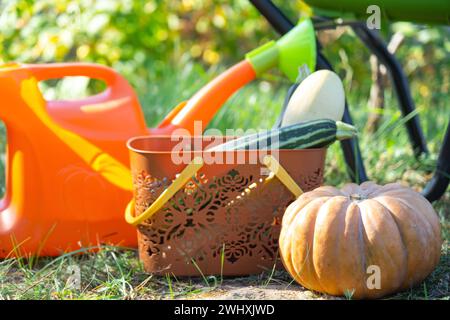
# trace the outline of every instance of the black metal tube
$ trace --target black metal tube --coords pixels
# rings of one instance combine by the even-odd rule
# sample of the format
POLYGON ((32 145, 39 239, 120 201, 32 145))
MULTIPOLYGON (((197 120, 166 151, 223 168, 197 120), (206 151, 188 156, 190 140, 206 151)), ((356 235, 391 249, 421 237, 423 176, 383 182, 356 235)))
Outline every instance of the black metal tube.
MULTIPOLYGON (((352 180, 355 182, 361 183, 368 180, 367 174, 365 168, 357 138, 353 138, 353 139, 341 141, 341 146, 344 156, 345 161, 347 165, 347 170, 352 180)), ((317 56, 317 70, 324 69, 333 71, 331 63, 319 52, 317 56)), ((343 118, 343 122, 353 124, 353 120, 349 111, 347 100, 345 100, 345 106, 343 118)))
POLYGON ((271 0, 249 0, 253 5, 267 20, 276 31, 280 34, 285 34, 291 30, 295 25, 281 12, 279 8, 274 5, 271 0))
POLYGON ((437 163, 437 167, 438 171, 448 173, 446 174, 450 175, 450 120, 447 126, 447 128, 446 133, 444 137, 443 142, 438 159, 437 163))
MULTIPOLYGON (((410 92, 408 81, 398 60, 388 50, 382 39, 378 37, 376 33, 368 29, 365 24, 351 26, 354 31, 361 40, 381 62, 386 67, 390 74, 393 82, 403 116, 405 116, 414 111, 415 105, 410 92)), ((405 123, 407 130, 410 142, 412 145, 414 153, 417 156, 423 153, 428 153, 428 149, 426 143, 420 124, 418 114, 405 123)))
POLYGON ((437 200, 445 193, 449 184, 450 180, 450 122, 447 126, 446 134, 445 134, 443 142, 438 159, 435 173, 433 177, 427 184, 425 188, 422 193, 430 202, 437 200))

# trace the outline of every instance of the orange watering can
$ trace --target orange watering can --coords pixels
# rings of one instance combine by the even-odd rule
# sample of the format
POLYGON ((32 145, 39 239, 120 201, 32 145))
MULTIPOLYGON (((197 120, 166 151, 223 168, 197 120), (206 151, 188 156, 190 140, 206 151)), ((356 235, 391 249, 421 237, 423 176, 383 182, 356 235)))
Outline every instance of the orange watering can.
POLYGON ((123 211, 132 196, 132 189, 128 163, 128 153, 125 143, 132 136, 169 134, 180 127, 193 133, 195 121, 201 121, 204 128, 223 103, 237 90, 270 68, 277 66, 293 81, 297 75, 298 67, 307 64, 312 71, 315 65, 315 40, 312 22, 305 20, 277 42, 271 42, 249 53, 244 60, 226 71, 204 87, 189 100, 178 105, 162 122, 157 128, 148 129, 136 95, 126 80, 110 68, 93 64, 77 63, 30 65, 12 63, 0 66, 0 88, 2 99, 0 107, 0 119, 5 123, 7 135, 6 176, 6 193, 0 204, 0 257, 36 255, 52 256, 83 247, 105 243, 133 246, 137 244, 136 231, 124 221, 123 211), (84 99, 72 101, 45 101, 38 87, 39 81, 62 78, 68 76, 83 76, 104 81, 107 88, 101 93, 84 99))

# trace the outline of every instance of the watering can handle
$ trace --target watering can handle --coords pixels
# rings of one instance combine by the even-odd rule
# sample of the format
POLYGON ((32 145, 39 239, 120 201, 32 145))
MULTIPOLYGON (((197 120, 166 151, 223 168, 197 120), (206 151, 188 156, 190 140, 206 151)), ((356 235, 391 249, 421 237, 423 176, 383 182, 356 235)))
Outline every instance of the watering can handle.
POLYGON ((90 63, 52 63, 50 64, 31 64, 23 65, 30 71, 31 71, 38 81, 43 81, 51 79, 57 79, 69 76, 84 76, 95 79, 103 80, 109 86, 114 86, 119 81, 124 79, 116 72, 111 68, 101 65, 90 63))
MULTIPOLYGON (((169 187, 162 192, 159 196, 143 213, 135 217, 134 210, 135 204, 133 199, 128 204, 125 211, 125 220, 130 224, 135 226, 150 218, 164 206, 192 177, 194 175, 200 170, 204 163, 202 157, 195 157, 192 161, 176 178, 169 187)), ((277 160, 272 155, 267 155, 264 159, 264 164, 285 186, 297 199, 303 192, 303 191, 277 160)))
MULTIPOLYGON (((113 96, 116 98, 123 96, 134 96, 134 91, 125 79, 113 69, 102 65, 90 63, 53 63, 49 64, 27 64, 22 66, 31 72, 38 81, 43 81, 51 79, 59 79, 70 76, 84 76, 93 79, 104 81, 108 88, 101 94, 97 94, 98 99, 102 100, 111 98, 113 96)), ((58 105, 58 101, 51 101, 56 105, 58 105)))
POLYGON ((137 98, 132 88, 126 80, 118 73, 113 69, 102 65, 91 63, 53 63, 49 64, 26 64, 21 66, 35 77, 37 81, 43 81, 51 79, 60 79, 65 77, 78 76, 82 76, 103 81, 106 85, 106 89, 99 93, 87 97, 83 97, 75 100, 55 100, 47 101, 48 106, 57 109, 71 107, 78 108, 85 105, 89 105, 117 99, 132 99, 135 113, 137 118, 142 119, 141 124, 142 130, 146 130, 146 126, 137 101, 137 98))
POLYGON ((102 65, 91 63, 53 63, 49 64, 26 64, 20 65, 30 76, 34 77, 37 82, 52 79, 60 79, 65 77, 82 76, 92 79, 102 80, 106 85, 106 88, 101 92, 84 97, 80 97, 76 99, 67 99, 46 100, 47 111, 59 112, 63 119, 79 119, 80 116, 84 118, 82 126, 111 132, 120 124, 122 120, 125 122, 130 121, 134 124, 132 128, 123 128, 123 132, 140 132, 145 133, 147 129, 143 114, 137 97, 133 89, 124 77, 113 69, 102 65), (85 117, 89 110, 100 110, 102 114, 109 118, 99 118, 100 114, 92 113, 92 117, 85 117), (110 111, 114 111, 115 115, 109 116, 110 111))

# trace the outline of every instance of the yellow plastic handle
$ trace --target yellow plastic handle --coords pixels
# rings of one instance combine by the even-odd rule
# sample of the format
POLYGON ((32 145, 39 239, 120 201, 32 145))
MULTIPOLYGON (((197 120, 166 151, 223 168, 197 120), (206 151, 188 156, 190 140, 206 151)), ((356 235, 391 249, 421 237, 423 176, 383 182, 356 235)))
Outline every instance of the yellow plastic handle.
MULTIPOLYGON (((128 204, 125 211, 125 218, 128 223, 135 226, 150 218, 166 204, 200 169, 204 163, 202 157, 196 157, 181 173, 172 183, 167 189, 163 191, 160 195, 143 213, 136 217, 134 215, 134 208, 135 204, 133 199, 128 204)), ((269 155, 264 158, 264 164, 293 194, 296 197, 300 196, 303 192, 288 173, 274 157, 269 155)))
POLYGON ((130 202, 127 206, 125 214, 125 218, 128 223, 136 226, 145 220, 149 218, 155 213, 159 210, 179 191, 204 164, 202 157, 196 157, 179 175, 172 183, 168 188, 164 190, 156 200, 139 216, 135 217, 133 213, 134 209, 134 200, 130 201, 130 202))
POLYGON ((301 188, 298 185, 288 173, 276 159, 272 155, 268 155, 264 157, 264 163, 268 169, 274 173, 277 178, 281 181, 296 198, 300 196, 303 192, 301 188))

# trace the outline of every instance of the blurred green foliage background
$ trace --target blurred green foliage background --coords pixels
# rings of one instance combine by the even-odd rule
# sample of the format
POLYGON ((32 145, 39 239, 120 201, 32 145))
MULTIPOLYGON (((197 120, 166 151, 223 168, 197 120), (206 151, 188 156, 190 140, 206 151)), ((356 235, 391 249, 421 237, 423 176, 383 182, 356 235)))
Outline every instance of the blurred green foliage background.
MULTIPOLYGON (((127 78, 137 91, 149 126, 154 126, 178 103, 188 98, 197 90, 225 68, 240 60, 245 53, 278 36, 248 0, 96 0, 6 0, 0 2, 0 63, 12 61, 35 63, 63 61, 82 61, 110 65, 127 78)), ((450 28, 446 26, 425 26, 402 22, 383 24, 381 34, 388 41, 394 32, 401 32, 406 39, 396 53, 410 81, 413 97, 420 114, 423 128, 432 152, 431 161, 435 160, 449 118, 448 99, 450 71, 450 28)), ((369 53, 349 28, 343 27, 331 32, 325 31, 318 32, 325 54, 343 80, 352 114, 359 129, 363 131, 370 110, 367 104, 371 83, 369 53)), ((289 82, 275 71, 240 91, 220 111, 209 126, 219 128, 270 128, 278 116, 289 82)), ((389 83, 386 89, 386 108, 382 111, 384 123, 381 127, 398 126, 398 131, 376 141, 365 135, 368 143, 362 150, 369 168, 376 168, 381 156, 374 149, 391 157, 407 155, 406 168, 416 161, 409 150, 405 131, 396 123, 401 117, 392 87, 389 83)), ((100 89, 86 81, 67 78, 63 81, 42 85, 46 98, 73 98, 100 89)), ((312 10, 300 1, 275 1, 293 22, 303 15, 312 15, 312 10)), ((0 146, 3 151, 5 134, 1 134, 0 146)), ((337 143, 330 152, 340 154, 337 143)), ((403 171, 398 169, 396 177, 401 176, 403 171)), ((340 162, 339 166, 341 171, 344 164, 340 162)), ((377 176, 381 178, 381 173, 377 170, 377 176)))
MULTIPOLYGON (((13 60, 23 62, 88 61, 110 65, 127 77, 140 93, 149 90, 149 85, 171 70, 167 66, 175 66, 173 72, 181 72, 184 65, 192 62, 199 63, 202 69, 207 69, 211 66, 228 65, 238 60, 249 50, 277 36, 267 23, 250 4, 248 0, 171 0, 167 1, 155 0, 37 0, 6 0, 0 2, 0 63, 13 60)), ((401 30, 407 37, 407 42, 398 53, 408 75, 418 81, 421 94, 430 95, 434 92, 447 92, 449 73, 447 66, 450 47, 448 27, 434 27, 430 28, 404 23, 397 23, 389 29, 384 28, 383 32, 387 38, 395 30, 401 30), (442 85, 431 89, 420 85, 429 83, 429 79, 437 79, 442 85)), ((351 31, 345 29, 338 37, 325 37, 326 54, 350 87, 356 90, 367 87, 370 83, 368 53, 354 37, 351 31)), ((279 1, 275 1, 292 20, 298 19, 300 15, 310 13, 310 9, 300 1, 279 1)))
MULTIPOLYGON (((191 60, 202 63, 204 67, 234 61, 247 51, 275 36, 271 29, 246 0, 231 1, 221 0, 184 0, 180 1, 140 0, 103 0, 99 1, 81 0, 62 0, 58 1, 46 0, 34 1, 8 0, 1 3, 0 32, 0 61, 16 60, 25 62, 78 61, 90 61, 110 65, 126 76, 138 89, 144 89, 150 77, 158 78, 167 71, 167 65, 191 60)), ((293 11, 295 6, 290 5, 288 10, 293 11)))

